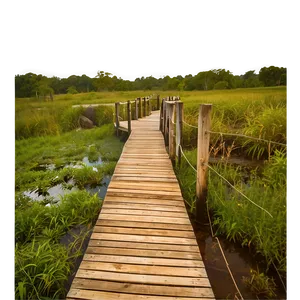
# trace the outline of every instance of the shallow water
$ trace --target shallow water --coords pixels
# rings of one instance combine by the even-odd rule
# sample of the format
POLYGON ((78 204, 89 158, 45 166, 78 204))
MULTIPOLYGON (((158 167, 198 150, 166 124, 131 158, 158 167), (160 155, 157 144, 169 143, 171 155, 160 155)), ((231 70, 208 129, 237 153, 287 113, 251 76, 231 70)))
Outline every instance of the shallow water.
POLYGON ((104 198, 106 194, 109 183, 111 179, 111 176, 107 175, 105 175, 100 184, 89 184, 85 186, 85 189, 92 194, 93 194, 97 193, 100 198, 104 199, 104 198))
MULTIPOLYGON (((53 197, 54 202, 55 201, 59 201, 61 198, 61 197, 74 191, 75 191, 79 189, 75 186, 71 186, 73 187, 70 189, 65 189, 62 184, 58 184, 52 187, 47 190, 47 195, 42 195, 38 190, 30 191, 25 191, 23 194, 29 197, 33 200, 38 201, 44 200, 46 196, 47 197, 53 197)), ((69 180, 67 184, 73 184, 73 181, 69 180)))
MULTIPOLYGON (((48 189, 43 195, 40 191, 36 190, 30 191, 26 191, 22 194, 31 198, 32 200, 39 201, 45 200, 45 197, 50 198, 48 197, 53 197, 53 202, 58 202, 61 198, 61 197, 74 191, 79 190, 72 179, 67 182, 70 188, 64 188, 62 184, 58 184, 48 189)), ((94 167, 104 163, 100 156, 98 158, 96 161, 90 161, 86 155, 81 161, 75 162, 71 162, 64 165, 57 166, 54 164, 44 164, 36 166, 31 170, 39 171, 54 170, 62 168, 83 168, 84 165, 93 167, 94 171, 98 171, 96 167, 94 167)), ((92 194, 97 193, 100 198, 104 198, 106 194, 107 188, 111 178, 111 176, 106 175, 99 184, 91 184, 85 185, 85 189, 92 194)))
POLYGON ((89 161, 88 157, 86 157, 88 156, 84 157, 82 161, 85 165, 89 166, 93 166, 102 165, 104 163, 101 158, 101 157, 100 155, 96 161, 89 161))
MULTIPOLYGON (((190 215, 190 217, 199 247, 206 269, 209 278, 215 295, 217 299, 236 299, 235 295, 239 296, 232 280, 221 252, 216 239, 211 236, 209 224, 208 223, 202 224, 196 223, 194 219, 190 215)), ((252 294, 243 282, 243 277, 250 277, 250 269, 257 270, 258 267, 261 272, 264 272, 265 265, 262 259, 250 252, 248 248, 229 241, 222 237, 218 237, 225 256, 237 285, 244 299, 264 299, 266 298, 260 296, 257 298, 256 295, 252 294)), ((270 276, 274 276, 275 281, 278 288, 277 291, 276 299, 286 299, 286 295, 277 275, 275 272, 270 271, 268 275, 270 276)))

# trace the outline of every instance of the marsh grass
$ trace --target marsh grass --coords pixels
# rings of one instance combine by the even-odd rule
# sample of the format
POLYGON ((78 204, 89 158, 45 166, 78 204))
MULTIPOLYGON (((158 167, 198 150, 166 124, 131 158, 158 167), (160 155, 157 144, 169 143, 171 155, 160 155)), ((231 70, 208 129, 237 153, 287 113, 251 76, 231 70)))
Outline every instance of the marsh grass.
POLYGON ((33 205, 24 209, 16 208, 16 221, 15 232, 16 238, 15 263, 16 299, 38 299, 45 296, 53 298, 60 297, 64 297, 66 292, 64 287, 65 283, 73 268, 74 259, 83 254, 80 252, 85 235, 81 233, 74 237, 74 241, 67 247, 63 245, 58 241, 73 227, 79 224, 83 224, 90 228, 95 221, 99 213, 101 205, 100 199, 96 195, 92 196, 87 191, 78 191, 67 195, 62 198, 62 203, 58 206, 46 207, 39 203, 33 203, 33 205))
POLYGON ((97 194, 92 195, 84 189, 85 184, 100 183, 104 176, 112 174, 122 150, 123 143, 114 136, 114 125, 110 124, 85 131, 71 131, 57 135, 48 135, 16 140, 15 205, 15 293, 16 299, 63 299, 67 293, 66 284, 70 275, 74 270, 75 260, 83 255, 82 249, 84 242, 88 236, 98 216, 102 203, 97 194), (23 191, 37 191, 45 195, 47 194, 48 189, 59 184, 66 189, 71 188, 74 184, 80 189, 60 197, 60 201, 57 203, 47 196, 43 200, 35 201, 25 195, 23 191), (84 157, 89 157, 90 161, 97 160, 100 156, 104 163, 93 167, 84 165, 82 161, 84 157), (82 225, 84 229, 77 233, 75 229, 82 225), (68 242, 62 242, 68 236, 68 242))
MULTIPOLYGON (((253 249, 257 253, 261 254, 265 259, 267 270, 274 263, 281 274, 285 277, 286 267, 286 154, 277 150, 270 160, 266 162, 261 168, 247 169, 234 165, 229 164, 225 160, 212 167, 230 182, 235 187, 253 201, 268 211, 273 216, 271 217, 264 211, 255 206, 225 182, 216 174, 210 170, 208 173, 208 194, 207 199, 210 210, 213 212, 213 223, 216 234, 222 234, 228 239, 240 243, 244 246, 253 249)), ((196 174, 188 164, 183 160, 181 167, 176 166, 176 174, 182 189, 183 197, 188 201, 192 211, 195 207, 196 195, 196 174)), ((196 161, 197 151, 193 150, 184 152, 191 163, 196 167, 196 161)))
POLYGON ((261 272, 251 269, 250 272, 251 276, 249 277, 243 277, 244 282, 253 293, 261 297, 261 296, 273 299, 276 297, 276 285, 274 279, 267 276, 262 272, 261 272))

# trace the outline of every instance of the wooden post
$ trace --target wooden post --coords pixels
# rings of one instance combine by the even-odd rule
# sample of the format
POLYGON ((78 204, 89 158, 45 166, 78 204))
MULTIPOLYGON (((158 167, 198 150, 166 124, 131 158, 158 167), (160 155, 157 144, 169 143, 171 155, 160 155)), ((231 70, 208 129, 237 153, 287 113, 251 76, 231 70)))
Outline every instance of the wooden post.
POLYGON ((203 104, 199 106, 198 128, 197 163, 197 170, 196 193, 197 197, 196 206, 196 215, 198 219, 204 218, 205 214, 205 204, 207 193, 207 168, 206 164, 208 164, 209 156, 209 142, 210 136, 209 132, 211 123, 211 112, 212 104, 203 104))
POLYGON ((169 109, 170 104, 167 102, 165 102, 165 120, 164 129, 165 145, 168 146, 169 144, 168 137, 169 137, 168 133, 169 133, 168 127, 169 109))
POLYGON ((160 95, 157 95, 157 110, 161 109, 160 108, 160 95))
POLYGON ((138 98, 139 104, 139 118, 142 118, 142 98, 140 97, 138 98))
POLYGON ((160 123, 159 128, 162 133, 163 131, 163 118, 164 104, 164 98, 161 103, 160 112, 160 123))
POLYGON ((175 159, 175 155, 174 138, 174 111, 175 103, 171 103, 170 105, 169 103, 169 117, 168 121, 169 125, 169 131, 168 135, 169 145, 169 155, 170 159, 175 159))
POLYGON ((183 122, 183 102, 179 101, 177 102, 176 103, 176 155, 178 159, 178 164, 180 167, 181 161, 181 151, 179 145, 181 146, 182 144, 182 140, 183 122))
POLYGON ((146 101, 146 97, 143 98, 144 106, 144 113, 143 114, 145 118, 147 116, 146 111, 147 113, 146 101))
POLYGON ((149 99, 148 103, 149 101, 148 106, 149 108, 148 115, 151 115, 152 109, 151 99, 149 99))
POLYGON ((128 125, 128 133, 130 136, 131 130, 131 104, 129 99, 127 102, 127 109, 128 125))
POLYGON ((121 103, 117 102, 115 104, 115 115, 116 131, 118 137, 119 133, 119 129, 118 131, 119 127, 119 115, 120 111, 119 108, 120 104, 121 103))
POLYGON ((139 100, 135 99, 135 120, 138 120, 139 116, 138 109, 138 101, 139 100))
POLYGON ((167 104, 165 99, 163 102, 164 107, 163 105, 163 122, 162 126, 163 126, 162 130, 163 134, 165 134, 166 126, 166 114, 167 104))

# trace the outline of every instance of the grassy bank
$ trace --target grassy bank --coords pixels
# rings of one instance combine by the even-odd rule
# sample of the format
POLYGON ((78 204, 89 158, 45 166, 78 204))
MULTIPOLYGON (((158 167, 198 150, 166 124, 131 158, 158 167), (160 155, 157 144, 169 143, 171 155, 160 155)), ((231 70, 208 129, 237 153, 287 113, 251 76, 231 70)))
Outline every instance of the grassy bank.
POLYGON ((16 299, 47 299, 64 298, 67 291, 67 283, 69 276, 73 273, 76 260, 83 256, 82 249, 83 245, 89 236, 99 213, 102 202, 97 193, 93 194, 86 187, 92 184, 100 184, 104 177, 112 174, 122 150, 122 144, 114 135, 114 129, 112 124, 88 130, 72 131, 60 135, 52 136, 33 137, 16 141, 15 220, 15 285, 16 299), (56 199, 47 192, 58 185, 62 195, 56 199), (39 194, 39 201, 31 198, 32 193, 39 194))

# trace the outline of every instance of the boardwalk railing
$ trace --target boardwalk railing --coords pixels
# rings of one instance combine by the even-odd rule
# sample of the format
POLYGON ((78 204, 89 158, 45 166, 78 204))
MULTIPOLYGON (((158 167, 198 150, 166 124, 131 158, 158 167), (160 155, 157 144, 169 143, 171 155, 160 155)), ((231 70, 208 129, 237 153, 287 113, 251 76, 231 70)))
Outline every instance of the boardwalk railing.
POLYGON ((144 97, 139 97, 133 100, 129 100, 125 102, 115 102, 115 125, 118 136, 119 131, 127 131, 130 135, 131 129, 131 120, 137 120, 146 116, 149 116, 153 110, 159 110, 160 104, 160 96, 158 95, 155 96, 152 95, 144 97), (126 126, 122 126, 122 122, 127 121, 126 126))
POLYGON ((209 152, 210 138, 210 134, 218 134, 222 137, 225 135, 258 141, 264 143, 268 143, 269 147, 269 160, 271 153, 271 144, 281 147, 286 147, 286 144, 255 137, 247 136, 242 134, 217 132, 211 131, 211 114, 212 104, 201 104, 199 108, 198 125, 196 126, 186 123, 183 118, 183 102, 179 101, 179 97, 173 98, 163 98, 161 103, 160 122, 160 129, 164 137, 169 157, 179 165, 181 164, 181 159, 182 155, 197 174, 196 185, 196 194, 197 198, 195 208, 196 206, 196 216, 199 217, 203 215, 203 206, 205 205, 207 193, 207 171, 209 169, 216 173, 221 179, 229 184, 233 188, 254 205, 263 210, 271 217, 273 216, 262 207, 259 206, 240 191, 230 184, 228 180, 219 174, 208 164, 210 151, 209 152), (188 126, 197 129, 197 170, 186 158, 182 149, 183 139, 183 123, 188 126), (175 120, 175 114, 176 116, 176 123, 175 120))
MULTIPOLYGON (((183 152, 182 150, 183 130, 183 102, 181 102, 179 97, 174 97, 170 98, 162 98, 160 117, 160 129, 164 136, 166 145, 170 158, 175 161, 180 165, 183 152), (175 114, 176 116, 176 123, 175 120, 175 114)), ((196 194, 197 198, 196 205, 196 214, 199 218, 203 213, 203 205, 205 201, 207 193, 207 166, 209 158, 209 135, 211 119, 211 112, 212 104, 201 104, 199 108, 197 154, 197 170, 195 169, 197 173, 196 188, 196 194)))

